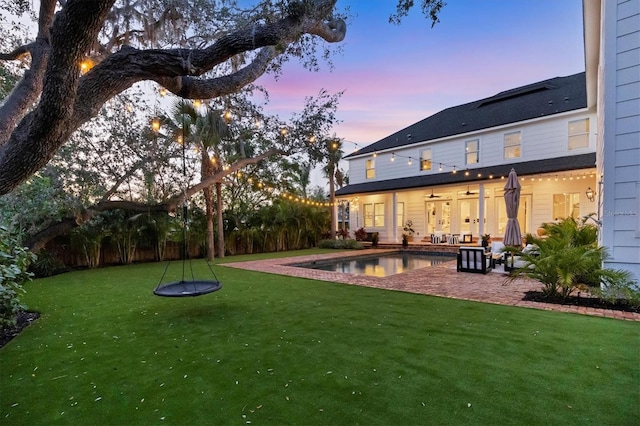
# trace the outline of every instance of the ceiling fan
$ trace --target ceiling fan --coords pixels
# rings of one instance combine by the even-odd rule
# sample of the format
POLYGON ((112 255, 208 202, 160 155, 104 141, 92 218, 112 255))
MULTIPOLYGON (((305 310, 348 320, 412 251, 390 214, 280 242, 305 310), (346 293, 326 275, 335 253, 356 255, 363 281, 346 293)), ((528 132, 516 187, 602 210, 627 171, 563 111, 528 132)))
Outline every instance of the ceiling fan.
POLYGON ((478 193, 475 192, 471 192, 469 188, 469 184, 466 192, 465 195, 469 196, 470 195, 474 195, 478 193))
POLYGON ((433 190, 432 190, 430 195, 427 197, 431 199, 436 198, 441 198, 441 196, 439 195, 434 195, 433 190))

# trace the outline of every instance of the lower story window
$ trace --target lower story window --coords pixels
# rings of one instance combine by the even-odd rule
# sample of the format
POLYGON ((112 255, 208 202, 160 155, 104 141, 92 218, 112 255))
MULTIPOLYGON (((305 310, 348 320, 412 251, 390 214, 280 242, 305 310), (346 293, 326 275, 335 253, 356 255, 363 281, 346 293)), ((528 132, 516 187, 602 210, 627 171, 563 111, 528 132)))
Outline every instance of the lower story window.
POLYGON ((565 218, 572 217, 577 219, 580 215, 580 204, 579 193, 564 193, 562 194, 553 194, 553 216, 554 220, 560 220, 565 218))
POLYGON ((363 204, 364 224, 365 227, 384 227, 384 203, 377 203, 373 204, 363 204))

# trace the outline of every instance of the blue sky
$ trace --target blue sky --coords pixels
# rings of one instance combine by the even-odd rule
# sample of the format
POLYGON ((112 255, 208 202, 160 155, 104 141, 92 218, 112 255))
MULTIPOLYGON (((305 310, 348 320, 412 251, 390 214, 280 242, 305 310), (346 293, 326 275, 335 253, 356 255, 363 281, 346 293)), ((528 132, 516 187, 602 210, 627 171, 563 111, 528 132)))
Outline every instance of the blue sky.
POLYGON ((323 88, 331 92, 345 91, 340 103, 338 118, 343 121, 334 129, 337 136, 347 141, 344 147, 347 154, 357 146, 365 146, 443 109, 490 96, 502 91, 549 78, 568 75, 584 71, 582 0, 449 0, 440 16, 440 23, 433 28, 417 7, 399 26, 388 23, 388 16, 395 11, 395 0, 338 0, 338 6, 349 6, 354 17, 349 24, 343 54, 334 58, 335 69, 331 72, 326 65, 320 72, 309 72, 297 63, 289 63, 278 81, 267 75, 257 81, 269 89, 271 97, 267 112, 286 118, 302 108, 305 96, 315 96, 323 88))

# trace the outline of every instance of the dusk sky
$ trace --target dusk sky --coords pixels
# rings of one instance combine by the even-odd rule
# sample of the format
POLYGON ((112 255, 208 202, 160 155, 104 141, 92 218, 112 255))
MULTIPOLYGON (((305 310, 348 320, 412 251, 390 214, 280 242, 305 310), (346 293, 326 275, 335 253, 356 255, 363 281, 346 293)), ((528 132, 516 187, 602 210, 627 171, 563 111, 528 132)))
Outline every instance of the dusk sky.
MULTIPOLYGON (((331 71, 324 64, 321 72, 309 72, 297 63, 289 63, 278 81, 267 75, 257 81, 269 89, 272 100, 265 111, 286 118, 302 109, 305 96, 316 96, 323 87, 332 93, 344 91, 337 115, 342 122, 334 128, 336 135, 346 141, 344 145, 345 155, 353 151, 357 145, 363 147, 443 109, 491 96, 499 92, 553 77, 569 75, 584 71, 582 0, 448 0, 435 27, 421 14, 419 5, 398 25, 388 23, 388 18, 395 10, 396 0, 338 0, 338 6, 349 6, 354 17, 348 26, 343 55, 334 57, 335 70, 331 71)), ((314 184, 325 184, 314 179, 314 184)))

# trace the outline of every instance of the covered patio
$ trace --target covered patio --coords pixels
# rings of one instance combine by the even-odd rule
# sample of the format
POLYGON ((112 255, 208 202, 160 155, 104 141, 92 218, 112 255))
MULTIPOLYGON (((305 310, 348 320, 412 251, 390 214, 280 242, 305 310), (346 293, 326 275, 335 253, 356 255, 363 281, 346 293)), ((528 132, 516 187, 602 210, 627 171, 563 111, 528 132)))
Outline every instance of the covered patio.
MULTIPOLYGON (((482 235, 489 234, 492 241, 503 241, 508 218, 504 197, 504 187, 508 173, 491 174, 475 171, 461 171, 456 174, 449 173, 445 182, 434 179, 386 181, 349 186, 340 193, 338 201, 349 203, 349 226, 352 231, 363 228, 368 232, 378 232, 380 243, 401 243, 406 223, 411 220, 413 231, 408 243, 455 245, 479 245, 482 235)), ((524 236, 528 233, 535 234, 540 224, 571 216, 578 219, 596 211, 598 192, 594 167, 542 173, 533 173, 522 165, 514 165, 522 187, 520 205, 517 218, 524 236)), ((585 162, 592 160, 585 155, 585 162)))

